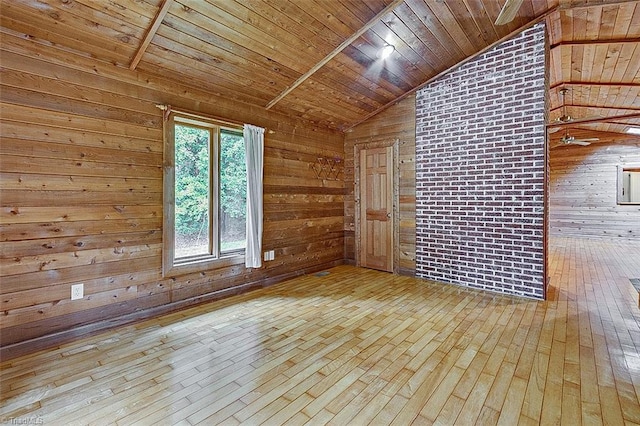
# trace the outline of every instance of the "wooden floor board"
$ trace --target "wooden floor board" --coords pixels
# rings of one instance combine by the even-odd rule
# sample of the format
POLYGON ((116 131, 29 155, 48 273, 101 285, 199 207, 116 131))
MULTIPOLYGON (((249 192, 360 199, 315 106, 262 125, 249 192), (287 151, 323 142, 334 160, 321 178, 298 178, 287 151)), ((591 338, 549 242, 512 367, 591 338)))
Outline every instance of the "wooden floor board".
POLYGON ((640 424, 640 311, 637 304, 638 296, 628 279, 640 277, 640 242, 553 237, 549 248, 550 284, 547 301, 514 298, 347 266, 332 268, 327 276, 302 276, 277 285, 120 328, 0 364, 0 421, 16 423, 33 418, 45 424, 169 424, 328 425, 523 424, 640 424))

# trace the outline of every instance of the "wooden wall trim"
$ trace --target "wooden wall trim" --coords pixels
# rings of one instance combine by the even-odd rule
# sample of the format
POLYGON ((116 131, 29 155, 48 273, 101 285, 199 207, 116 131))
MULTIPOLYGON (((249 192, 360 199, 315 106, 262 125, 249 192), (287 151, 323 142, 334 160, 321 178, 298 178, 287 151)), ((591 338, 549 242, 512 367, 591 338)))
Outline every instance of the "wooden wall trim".
MULTIPOLYGON (((543 300, 547 300, 547 296, 548 286, 550 282, 549 254, 549 233, 550 229, 549 206, 550 158, 549 160, 550 146, 550 135, 548 129, 545 128, 544 156, 543 201, 543 244, 542 248, 543 252, 543 281, 542 296, 543 300)), ((550 43, 550 37, 547 25, 545 27, 545 71, 544 118, 544 122, 548 124, 549 120, 551 101, 549 94, 550 92, 550 51, 549 47, 550 43)))
POLYGON ((344 261, 335 260, 327 263, 306 268, 223 289, 177 301, 167 304, 108 318, 81 326, 14 343, 0 347, 0 362, 2 362, 43 350, 119 327, 125 325, 156 317, 187 308, 240 294, 279 283, 295 277, 320 271, 344 264, 344 261))

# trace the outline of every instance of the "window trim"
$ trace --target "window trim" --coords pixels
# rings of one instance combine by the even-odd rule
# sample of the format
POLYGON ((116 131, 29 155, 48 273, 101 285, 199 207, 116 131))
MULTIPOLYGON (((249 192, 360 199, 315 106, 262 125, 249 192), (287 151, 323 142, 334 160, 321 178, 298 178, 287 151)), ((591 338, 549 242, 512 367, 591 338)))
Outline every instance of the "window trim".
POLYGON ((241 264, 245 262, 245 249, 242 249, 220 253, 219 238, 210 239, 210 247, 214 253, 219 253, 219 256, 205 255, 197 255, 176 261, 175 256, 175 128, 176 122, 209 129, 215 128, 210 141, 210 152, 211 166, 209 170, 212 189, 210 199, 210 211, 213 212, 216 206, 216 215, 210 215, 210 229, 218 229, 220 204, 213 200, 219 200, 219 179, 220 157, 219 153, 220 133, 223 130, 242 133, 242 125, 235 126, 228 123, 198 115, 171 111, 163 122, 163 153, 164 157, 163 166, 163 232, 162 269, 163 277, 170 277, 241 264))
POLYGON ((624 188, 623 177, 623 172, 629 170, 634 171, 640 171, 640 163, 630 163, 630 164, 617 165, 616 194, 617 192, 616 200, 618 205, 640 205, 640 202, 636 201, 624 201, 623 186, 624 188))

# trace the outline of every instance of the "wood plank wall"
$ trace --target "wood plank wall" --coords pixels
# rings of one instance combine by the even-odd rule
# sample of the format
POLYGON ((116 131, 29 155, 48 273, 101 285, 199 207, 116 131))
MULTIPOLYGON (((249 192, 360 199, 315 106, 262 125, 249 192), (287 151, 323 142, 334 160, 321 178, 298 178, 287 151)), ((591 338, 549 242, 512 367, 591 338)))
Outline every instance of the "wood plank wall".
POLYGON ((161 75, 131 71, 27 39, 6 29, 0 29, 2 56, 1 85, 1 230, 0 253, 2 305, 1 344, 4 349, 26 342, 44 341, 54 333, 67 337, 121 321, 125 315, 151 309, 157 312, 204 300, 220 289, 231 288, 241 289, 271 283, 288 277, 344 263, 344 182, 318 179, 312 167, 319 156, 343 157, 344 136, 273 112, 217 97, 189 84, 165 80, 161 75), (162 113, 155 105, 161 103, 243 123, 248 122, 275 131, 265 136, 264 250, 275 250, 275 260, 256 270, 248 270, 240 265, 165 280, 161 275, 162 223, 162 113), (84 282, 85 299, 70 301, 70 285, 84 282))
POLYGON ((616 205, 617 166, 632 163, 640 163, 640 138, 613 141, 601 136, 601 141, 584 147, 575 145, 553 148, 550 153, 550 184, 549 188, 550 218, 550 227, 552 235, 569 236, 640 238, 640 205, 616 205))
POLYGON ((399 247, 400 251, 398 272, 404 275, 415 275, 415 116, 416 111, 415 102, 415 95, 411 95, 388 109, 355 127, 346 135, 345 142, 345 247, 346 257, 351 263, 355 263, 355 211, 354 188, 354 145, 371 142, 383 142, 397 139, 399 143, 399 200, 400 204, 399 209, 400 214, 399 223, 399 247))

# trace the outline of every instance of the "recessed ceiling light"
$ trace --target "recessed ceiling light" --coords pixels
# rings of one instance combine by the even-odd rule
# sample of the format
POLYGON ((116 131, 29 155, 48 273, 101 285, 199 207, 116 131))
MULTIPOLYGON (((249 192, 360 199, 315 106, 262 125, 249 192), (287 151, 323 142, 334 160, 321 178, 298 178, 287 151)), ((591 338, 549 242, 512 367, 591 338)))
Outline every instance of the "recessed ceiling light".
POLYGON ((640 127, 630 127, 625 131, 628 133, 636 135, 640 135, 640 127))
POLYGON ((382 59, 386 59, 388 57, 394 52, 395 48, 394 46, 389 44, 385 44, 379 52, 378 56, 382 59))

